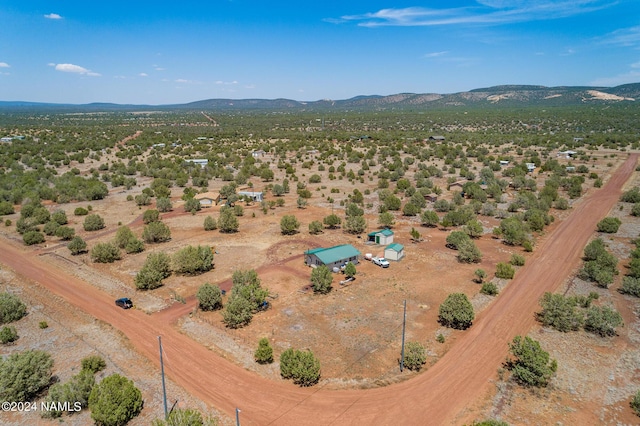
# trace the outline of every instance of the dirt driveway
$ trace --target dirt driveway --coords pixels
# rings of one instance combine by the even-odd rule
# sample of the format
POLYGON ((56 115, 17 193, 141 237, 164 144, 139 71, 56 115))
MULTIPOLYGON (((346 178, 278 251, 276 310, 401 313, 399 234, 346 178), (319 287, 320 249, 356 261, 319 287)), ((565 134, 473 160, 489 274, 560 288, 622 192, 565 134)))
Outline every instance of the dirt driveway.
POLYGON ((618 200, 623 186, 634 170, 639 156, 633 153, 604 186, 574 205, 573 211, 537 249, 525 266, 519 270, 517 276, 489 308, 484 311, 444 357, 427 371, 408 381, 377 389, 336 391, 319 388, 301 389, 288 383, 266 380, 223 359, 179 332, 168 322, 169 316, 147 315, 139 311, 123 311, 115 306, 111 297, 92 286, 8 241, 0 241, 0 260, 22 275, 40 284, 96 318, 111 324, 124 333, 141 353, 157 364, 157 336, 162 335, 166 357, 173 365, 172 378, 189 392, 230 415, 239 407, 242 411, 242 424, 318 425, 323 424, 359 425, 370 424, 457 424, 471 421, 467 417, 470 410, 484 398, 507 351, 507 344, 516 334, 526 334, 533 324, 539 298, 544 292, 556 290, 578 264, 583 248, 592 234, 596 224, 618 200))

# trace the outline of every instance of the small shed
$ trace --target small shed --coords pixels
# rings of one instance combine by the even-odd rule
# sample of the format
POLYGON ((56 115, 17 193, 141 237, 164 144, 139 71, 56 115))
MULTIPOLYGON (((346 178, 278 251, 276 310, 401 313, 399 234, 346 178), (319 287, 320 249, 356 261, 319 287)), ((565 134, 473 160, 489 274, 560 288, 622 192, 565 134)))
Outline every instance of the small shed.
POLYGON ((390 229, 386 228, 385 229, 372 232, 368 234, 368 241, 377 244, 381 245, 385 245, 393 243, 394 233, 390 229))
POLYGON ((238 191, 237 194, 240 197, 248 197, 254 202, 262 202, 263 200, 263 192, 238 191))
POLYGON ((326 248, 319 248, 307 250, 304 254, 305 260, 305 264, 309 266, 319 266, 324 265, 333 270, 334 267, 340 267, 349 262, 357 264, 361 253, 353 246, 349 244, 345 244, 326 248))
POLYGON ((444 141, 445 139, 445 137, 440 135, 434 135, 429 137, 429 140, 436 141, 444 141))
POLYGON ((206 192, 204 193, 197 194, 193 197, 200 202, 201 207, 212 207, 213 205, 217 205, 221 198, 220 194, 215 192, 206 192))
POLYGON ((202 168, 206 167, 208 164, 208 159, 201 158, 199 159, 186 159, 185 162, 191 164, 199 165, 202 168))
POLYGON ((536 167, 535 163, 526 163, 526 165, 528 172, 532 172, 534 171, 536 167))
POLYGON ((394 243, 387 246, 384 250, 384 257, 389 260, 399 261, 405 256, 404 247, 402 244, 394 243))

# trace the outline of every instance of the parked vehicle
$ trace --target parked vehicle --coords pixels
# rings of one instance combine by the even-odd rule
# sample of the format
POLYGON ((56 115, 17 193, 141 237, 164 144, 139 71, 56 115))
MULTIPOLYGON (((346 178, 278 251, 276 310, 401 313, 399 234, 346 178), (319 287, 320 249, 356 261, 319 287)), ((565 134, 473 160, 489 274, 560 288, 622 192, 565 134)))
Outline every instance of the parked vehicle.
POLYGON ((374 257, 371 259, 373 263, 383 268, 388 268, 390 264, 389 263, 384 257, 374 257))
POLYGON ((115 301, 115 304, 120 307, 124 309, 128 309, 133 307, 133 305, 132 301, 128 298, 120 298, 115 301))

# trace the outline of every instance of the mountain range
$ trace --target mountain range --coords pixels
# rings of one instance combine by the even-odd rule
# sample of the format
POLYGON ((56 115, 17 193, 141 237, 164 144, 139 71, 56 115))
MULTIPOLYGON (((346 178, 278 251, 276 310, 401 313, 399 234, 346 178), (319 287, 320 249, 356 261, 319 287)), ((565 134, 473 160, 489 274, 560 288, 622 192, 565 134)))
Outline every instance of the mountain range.
POLYGON ((589 104, 633 104, 640 103, 640 82, 613 87, 598 87, 568 86, 550 87, 530 85, 503 85, 450 94, 429 93, 425 94, 405 93, 383 96, 379 95, 359 96, 344 100, 332 100, 326 99, 306 102, 287 99, 211 99, 182 104, 164 105, 141 105, 102 103, 80 104, 82 105, 27 102, 0 101, 0 111, 54 110, 75 111, 112 111, 155 110, 159 111, 182 110, 277 110, 300 111, 329 110, 388 110, 411 109, 440 109, 462 107, 502 107, 551 106, 573 106, 589 104))

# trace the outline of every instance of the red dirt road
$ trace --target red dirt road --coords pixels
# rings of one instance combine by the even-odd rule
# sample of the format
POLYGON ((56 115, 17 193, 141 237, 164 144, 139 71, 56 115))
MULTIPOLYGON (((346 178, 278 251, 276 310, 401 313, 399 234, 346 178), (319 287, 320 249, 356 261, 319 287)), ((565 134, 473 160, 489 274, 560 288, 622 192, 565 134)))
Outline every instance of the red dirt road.
POLYGON ((623 186, 633 172, 639 156, 633 153, 604 186, 576 204, 571 213, 536 250, 525 266, 518 271, 516 277, 490 306, 480 314, 472 327, 463 333, 447 354, 427 371, 408 381, 378 389, 334 391, 320 388, 302 389, 288 383, 269 381, 226 361, 173 328, 168 321, 172 317, 159 314, 150 316, 136 310, 124 311, 114 305, 112 298, 70 274, 47 263, 43 259, 4 240, 0 240, 0 262, 62 297, 72 306, 76 307, 122 331, 137 349, 154 363, 158 364, 158 335, 162 336, 168 375, 189 392, 232 416, 236 407, 240 407, 242 424, 315 425, 364 425, 457 424, 470 421, 465 410, 484 399, 507 352, 507 344, 515 335, 526 334, 533 325, 539 298, 547 291, 553 292, 579 264, 583 248, 593 233, 596 223, 606 215, 619 198, 623 186))

